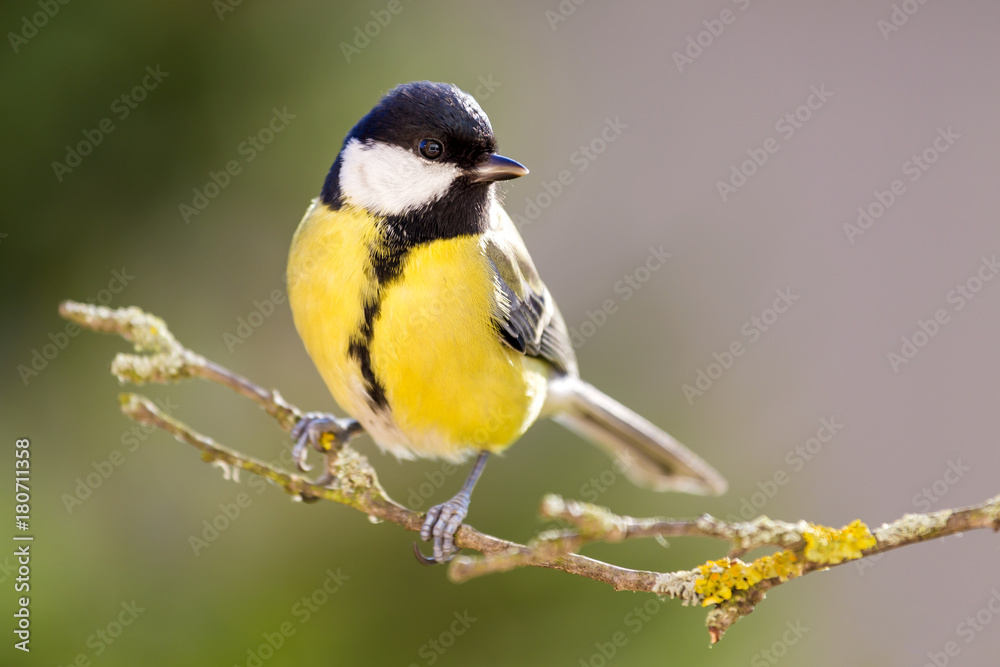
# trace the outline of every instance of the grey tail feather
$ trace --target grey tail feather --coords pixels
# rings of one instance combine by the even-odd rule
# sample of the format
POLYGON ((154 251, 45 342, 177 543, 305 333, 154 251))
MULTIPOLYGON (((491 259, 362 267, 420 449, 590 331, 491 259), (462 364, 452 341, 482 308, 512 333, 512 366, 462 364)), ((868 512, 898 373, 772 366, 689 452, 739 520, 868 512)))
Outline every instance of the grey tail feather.
POLYGON ((679 491, 704 495, 725 493, 728 483, 714 468, 671 436, 628 408, 576 377, 568 376, 550 382, 550 403, 547 407, 552 418, 583 437, 597 444, 622 463, 625 474, 637 484, 659 491, 679 491))

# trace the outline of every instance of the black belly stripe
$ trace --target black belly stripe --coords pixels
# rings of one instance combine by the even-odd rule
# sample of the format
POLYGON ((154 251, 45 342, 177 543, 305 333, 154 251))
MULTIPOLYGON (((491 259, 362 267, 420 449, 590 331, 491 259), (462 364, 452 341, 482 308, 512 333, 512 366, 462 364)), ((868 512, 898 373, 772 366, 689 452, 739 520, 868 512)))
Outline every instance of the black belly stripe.
MULTIPOLYGON (((376 288, 374 296, 364 305, 364 321, 349 341, 348 354, 357 360, 371 405, 383 409, 389 407, 385 389, 371 365, 370 346, 374 333, 374 323, 379 315, 386 288, 401 276, 403 262, 408 252, 414 247, 439 240, 480 233, 485 230, 488 222, 489 190, 461 180, 433 205, 403 215, 383 217, 381 225, 382 239, 369 249, 370 264, 376 288)), ((339 174, 339 157, 330 172, 330 178, 323 192, 324 202, 335 208, 340 207, 339 174)))
POLYGON ((367 341, 361 342, 352 340, 348 349, 349 355, 357 359, 366 387, 367 397, 372 406, 378 408, 389 407, 384 387, 375 375, 371 365, 370 352, 367 341))
POLYGON ((371 363, 370 347, 374 332, 374 324, 380 312, 386 288, 402 275, 402 263, 410 247, 404 244, 392 244, 386 243, 370 250, 371 265, 377 287, 374 297, 366 301, 364 308, 364 319, 359 329, 350 339, 348 350, 349 355, 357 360, 366 388, 370 404, 375 408, 389 408, 385 388, 375 373, 371 363))

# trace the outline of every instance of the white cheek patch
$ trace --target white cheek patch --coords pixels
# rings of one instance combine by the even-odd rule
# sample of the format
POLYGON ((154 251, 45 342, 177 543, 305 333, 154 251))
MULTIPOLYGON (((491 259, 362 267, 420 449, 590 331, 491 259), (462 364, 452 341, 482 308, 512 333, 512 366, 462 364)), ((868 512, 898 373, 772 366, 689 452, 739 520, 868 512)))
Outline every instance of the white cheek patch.
POLYGON ((341 192, 348 202, 377 215, 398 215, 429 205, 443 196, 461 171, 455 165, 428 161, 401 147, 378 142, 367 145, 353 138, 343 150, 339 177, 341 192))

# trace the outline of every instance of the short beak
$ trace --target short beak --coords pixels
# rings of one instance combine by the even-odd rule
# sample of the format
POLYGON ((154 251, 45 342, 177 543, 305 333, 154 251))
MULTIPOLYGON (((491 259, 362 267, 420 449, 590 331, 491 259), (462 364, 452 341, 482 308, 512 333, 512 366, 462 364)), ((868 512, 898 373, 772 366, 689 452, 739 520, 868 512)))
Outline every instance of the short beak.
POLYGON ((471 181, 475 183, 507 180, 523 176, 529 173, 528 169, 515 160, 495 154, 490 154, 484 162, 470 172, 471 181))

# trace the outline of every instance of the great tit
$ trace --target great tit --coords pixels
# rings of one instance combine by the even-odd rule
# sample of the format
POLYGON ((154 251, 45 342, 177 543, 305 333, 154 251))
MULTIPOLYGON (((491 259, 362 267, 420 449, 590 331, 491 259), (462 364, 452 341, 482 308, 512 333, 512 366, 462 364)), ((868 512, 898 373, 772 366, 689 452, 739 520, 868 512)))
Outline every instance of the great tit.
POLYGON ((580 379, 567 327, 510 217, 501 205, 496 183, 528 174, 520 163, 498 154, 491 123, 475 99, 452 84, 422 81, 395 86, 349 132, 322 188, 294 233, 288 264, 288 294, 297 331, 335 400, 356 422, 312 413, 295 426, 296 457, 303 461, 307 441, 317 447, 325 432, 354 433, 363 428, 380 447, 403 459, 427 457, 461 461, 477 455, 468 479, 457 495, 427 512, 420 538, 433 543, 433 556, 423 562, 442 562, 454 555, 454 536, 468 512, 471 493, 490 453, 505 451, 540 416, 551 417, 610 452, 633 481, 652 489, 716 495, 726 490, 726 480, 707 463, 659 428, 580 379))

